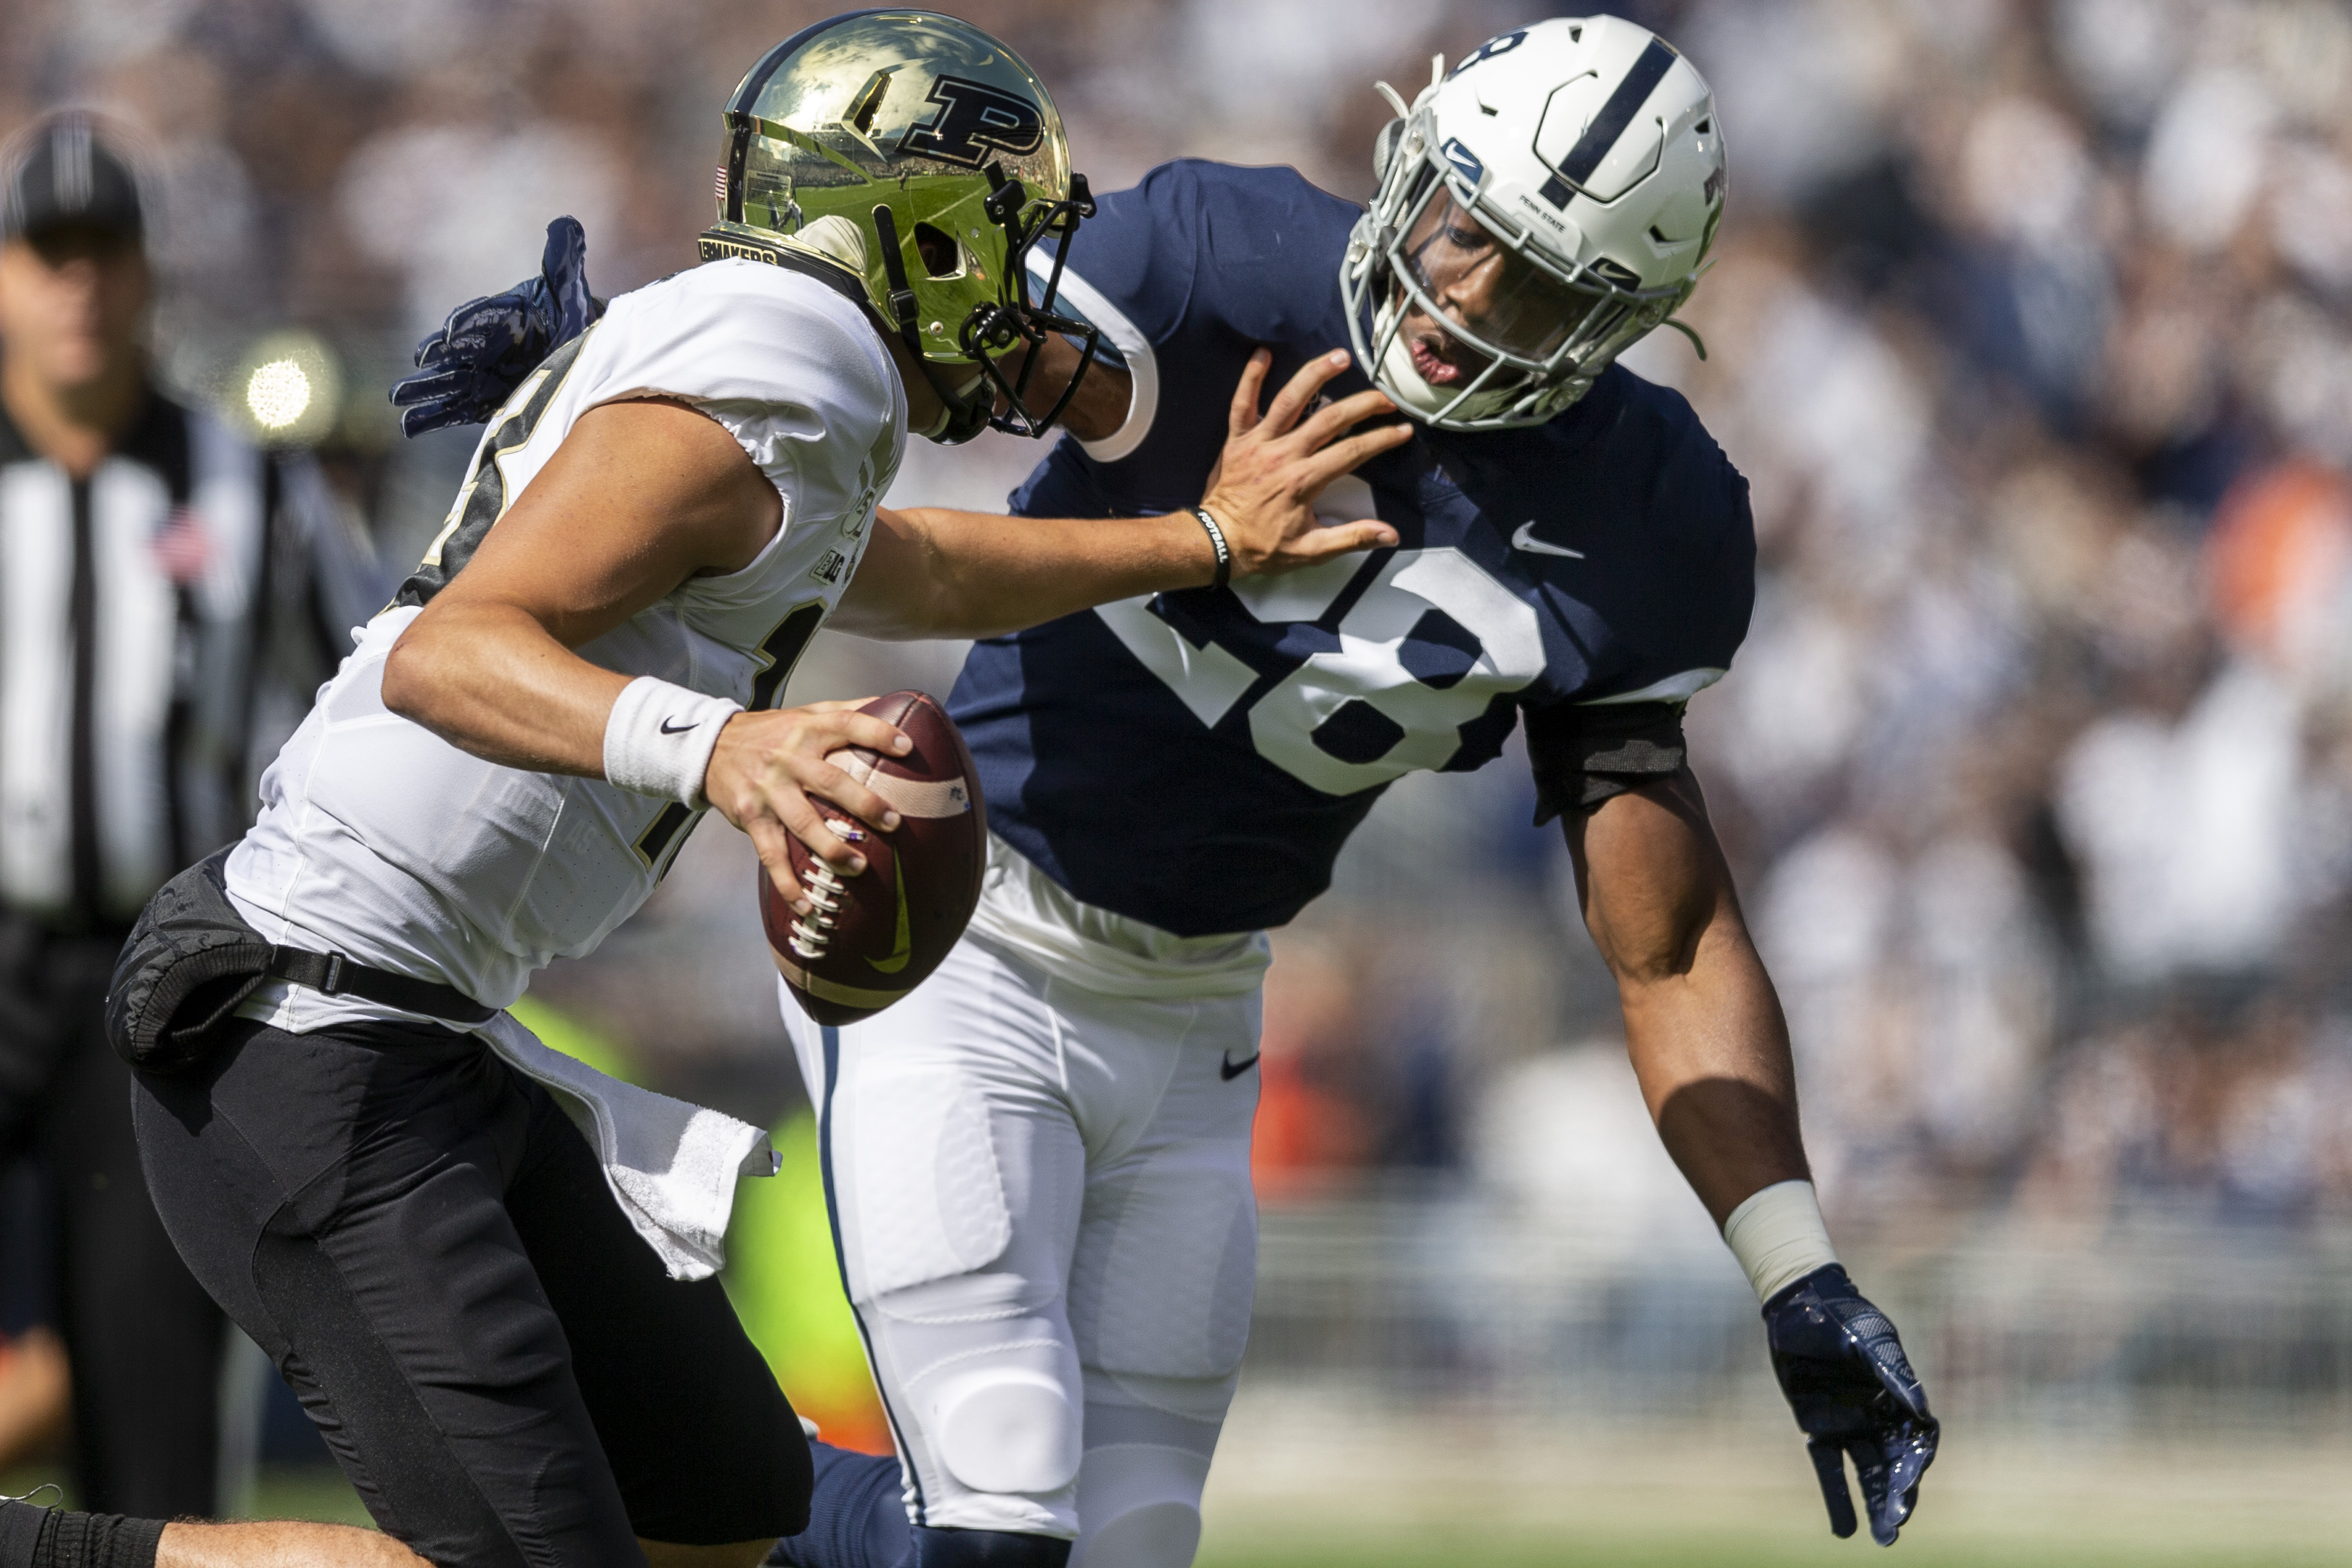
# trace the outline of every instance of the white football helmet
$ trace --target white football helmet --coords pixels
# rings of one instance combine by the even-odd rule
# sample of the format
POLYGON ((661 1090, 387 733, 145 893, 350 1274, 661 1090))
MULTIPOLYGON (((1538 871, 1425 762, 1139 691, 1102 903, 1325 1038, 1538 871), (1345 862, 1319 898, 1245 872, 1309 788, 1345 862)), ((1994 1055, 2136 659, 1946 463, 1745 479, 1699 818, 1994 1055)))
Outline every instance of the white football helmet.
POLYGON ((1447 429, 1485 430, 1542 424, 1576 401, 1616 356, 1672 315, 1691 293, 1723 210, 1727 162, 1710 89, 1694 67, 1662 39, 1637 25, 1609 16, 1545 20, 1491 38, 1409 106, 1381 83, 1400 117, 1382 129, 1374 153, 1380 191, 1352 234, 1340 275, 1356 352, 1376 384, 1412 416, 1447 429))

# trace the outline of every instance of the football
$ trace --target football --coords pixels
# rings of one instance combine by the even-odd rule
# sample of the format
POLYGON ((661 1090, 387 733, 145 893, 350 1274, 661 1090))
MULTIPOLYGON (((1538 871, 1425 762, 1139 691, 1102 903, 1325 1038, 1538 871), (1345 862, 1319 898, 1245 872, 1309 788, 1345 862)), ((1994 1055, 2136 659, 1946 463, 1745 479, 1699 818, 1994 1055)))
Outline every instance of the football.
MULTIPOLYGON (((791 845, 791 868, 815 909, 797 915, 762 868, 759 878, 761 917, 776 965, 801 1007, 818 1024, 835 1027, 868 1016, 908 993, 935 969, 960 938, 978 902, 986 856, 985 810, 971 757, 958 729, 936 700, 920 691, 900 691, 866 702, 861 710, 897 725, 914 743, 907 755, 888 758, 859 746, 835 752, 827 759, 888 802, 903 819, 895 832, 867 831, 862 844, 867 868, 854 878, 838 877, 795 838, 791 845)), ((812 797, 830 820, 856 824, 858 820, 822 797, 812 797)))

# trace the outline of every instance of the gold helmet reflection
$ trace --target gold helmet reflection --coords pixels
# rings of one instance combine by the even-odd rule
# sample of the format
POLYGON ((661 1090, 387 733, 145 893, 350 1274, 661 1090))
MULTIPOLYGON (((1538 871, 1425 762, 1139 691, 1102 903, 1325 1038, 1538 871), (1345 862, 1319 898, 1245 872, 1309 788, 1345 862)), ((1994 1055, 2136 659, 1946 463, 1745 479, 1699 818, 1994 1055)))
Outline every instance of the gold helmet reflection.
POLYGON ((1026 251, 1047 233, 1066 238, 1093 209, 1083 175, 1073 175, 1062 121, 1041 81, 1007 46, 957 18, 919 10, 873 10, 845 14, 805 29, 771 49, 743 79, 724 110, 728 134, 719 188, 719 222, 701 237, 703 257, 743 256, 807 269, 811 261, 855 279, 867 303, 911 351, 950 412, 937 439, 963 440, 985 426, 1000 399, 1007 408, 992 422, 1014 433, 1042 436, 1062 411, 1094 355, 1095 329, 1053 313, 1062 265, 1058 254, 1040 300, 1031 300, 1026 251), (1049 412, 1034 414, 1023 400, 1034 355, 1009 377, 997 360, 1058 331, 1082 342, 1081 369, 1049 412))

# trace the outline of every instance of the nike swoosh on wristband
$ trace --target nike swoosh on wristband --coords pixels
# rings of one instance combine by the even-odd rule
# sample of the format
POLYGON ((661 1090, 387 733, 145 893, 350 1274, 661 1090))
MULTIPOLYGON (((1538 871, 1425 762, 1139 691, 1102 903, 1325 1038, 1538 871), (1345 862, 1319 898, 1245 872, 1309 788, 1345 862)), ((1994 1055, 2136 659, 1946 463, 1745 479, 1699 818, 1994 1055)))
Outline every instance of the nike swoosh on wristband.
POLYGON ((671 720, 666 719, 659 725, 660 732, 664 734, 675 734, 686 732, 698 726, 698 721, 690 721, 682 725, 674 724, 671 720))
POLYGON ((1232 1081, 1258 1063, 1262 1052, 1254 1054, 1237 1064, 1228 1058, 1221 1059, 1221 1078, 1226 1081, 1232 1081))
POLYGON ((1531 532, 1535 525, 1533 519, 1522 523, 1511 537, 1510 542, 1513 548, 1528 552, 1553 555, 1575 559, 1584 559, 1584 552, 1574 549, 1552 544, 1534 538, 1531 532))

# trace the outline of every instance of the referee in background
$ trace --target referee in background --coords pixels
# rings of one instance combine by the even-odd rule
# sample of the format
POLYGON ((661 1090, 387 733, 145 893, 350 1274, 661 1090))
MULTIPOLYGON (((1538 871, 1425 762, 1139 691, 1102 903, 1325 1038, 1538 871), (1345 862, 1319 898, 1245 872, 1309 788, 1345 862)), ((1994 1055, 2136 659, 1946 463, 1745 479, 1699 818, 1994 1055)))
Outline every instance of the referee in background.
POLYGON ((373 568, 313 464, 260 451, 157 389, 142 341, 152 287, 139 184, 119 142, 88 114, 61 113, 38 121, 0 154, 0 1171, 28 1154, 46 1167, 55 1310, 71 1375, 74 1467, 86 1509, 152 1519, 216 1515, 224 1317, 181 1263, 151 1204, 131 1134, 129 1073, 102 1038, 102 1001, 121 941, 145 901, 169 876, 244 831, 257 801, 256 779, 374 606, 373 568))

